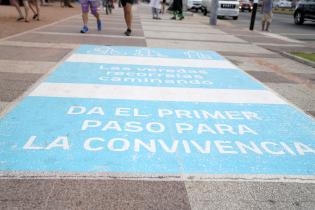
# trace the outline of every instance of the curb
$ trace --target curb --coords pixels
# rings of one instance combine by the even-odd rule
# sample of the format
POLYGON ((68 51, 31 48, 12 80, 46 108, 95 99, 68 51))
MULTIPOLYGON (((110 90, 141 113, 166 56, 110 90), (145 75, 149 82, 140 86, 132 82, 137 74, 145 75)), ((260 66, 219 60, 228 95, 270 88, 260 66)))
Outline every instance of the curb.
POLYGON ((289 58, 304 64, 312 67, 315 68, 315 62, 310 61, 305 59, 291 54, 286 52, 278 52, 282 55, 289 58))

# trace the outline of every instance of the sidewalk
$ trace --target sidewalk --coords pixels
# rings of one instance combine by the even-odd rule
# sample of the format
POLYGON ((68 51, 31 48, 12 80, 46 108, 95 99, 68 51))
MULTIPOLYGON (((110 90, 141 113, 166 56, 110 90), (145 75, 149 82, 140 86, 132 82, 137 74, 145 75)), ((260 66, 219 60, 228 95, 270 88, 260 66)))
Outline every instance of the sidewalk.
MULTIPOLYGON (((5 150, 0 150, 7 159, 1 161, 1 174, 0 209, 20 208, 31 209, 245 209, 315 209, 314 162, 314 152, 310 147, 286 143, 287 137, 314 146, 314 120, 299 111, 315 116, 315 105, 314 68, 283 57, 270 49, 306 47, 303 43, 231 26, 223 20, 218 20, 218 26, 208 26, 208 18, 198 15, 188 16, 182 21, 173 21, 168 14, 163 15, 161 20, 153 20, 148 5, 140 4, 134 8, 133 36, 124 36, 125 25, 121 8, 116 7, 111 15, 102 15, 104 30, 98 33, 93 17, 89 22, 90 33, 80 35, 81 17, 77 9, 72 17, 68 12, 60 21, 5 38, 0 40, 0 110, 2 118, 8 113, 9 120, 0 121, 0 138, 9 138, 12 133, 25 137, 32 126, 41 126, 41 122, 47 122, 47 127, 36 132, 56 138, 58 131, 65 131, 65 137, 50 143, 51 139, 30 139, 24 148, 33 148, 28 156, 23 156, 22 149, 17 149, 13 156, 5 150), (93 71, 108 72, 107 65, 98 63, 108 52, 105 44, 116 50, 110 57, 117 68, 122 63, 124 68, 129 68, 128 63, 136 63, 138 73, 143 73, 147 66, 158 61, 162 72, 164 63, 172 61, 173 69, 167 71, 193 71, 195 66, 212 63, 211 73, 200 73, 208 76, 219 88, 210 91, 201 85, 197 88, 191 84, 174 88, 170 85, 140 85, 134 80, 127 85, 102 85, 93 82, 93 71), (233 129, 238 119, 258 129, 254 121, 260 118, 253 114, 253 110, 262 115, 267 114, 266 124, 258 123, 263 128, 263 132, 246 139, 250 143, 256 135, 265 138, 275 135, 284 146, 279 149, 269 138, 256 148, 251 145, 240 146, 239 155, 221 156, 212 147, 227 153, 235 152, 230 144, 223 144, 236 136, 229 126, 217 127, 215 131, 208 127, 201 127, 198 132, 226 132, 230 134, 209 136, 201 134, 177 135, 173 129, 167 134, 156 137, 152 134, 159 129, 158 120, 169 126, 174 122, 180 122, 181 118, 188 118, 177 129, 190 129, 190 125, 198 122, 204 110, 212 108, 207 100, 222 101, 214 106, 214 110, 221 110, 225 117, 232 119, 233 129), (89 154, 78 149, 72 154, 50 150, 49 147, 62 147, 67 150, 66 138, 79 142, 79 135, 97 137, 84 144, 85 149, 103 150, 89 154), (184 149, 176 152, 174 156, 167 156, 178 147, 166 142, 169 137, 191 139, 191 147, 202 153, 209 152, 208 156, 196 156, 187 146, 188 139, 180 142, 184 149), (111 156, 104 150, 105 138, 113 137, 111 133, 93 131, 81 132, 85 129, 99 127, 104 120, 103 129, 116 129, 119 136, 105 147, 117 153, 111 156), (135 152, 141 146, 152 152, 130 155, 118 151, 131 147, 127 139, 138 138, 135 152), (115 46, 126 46, 170 49, 154 52, 143 52, 142 60, 130 55, 139 48, 115 48, 115 46), (77 131, 71 127, 78 124, 84 117, 74 112, 89 113, 87 120, 98 119, 77 131), (69 98, 60 99, 50 98, 49 103, 45 102, 45 94, 62 94, 59 90, 70 86, 63 94, 68 94, 69 98), (160 119, 153 115, 157 109, 165 116, 176 112, 177 118, 160 119), (192 50, 212 50, 218 52, 238 67, 231 67, 230 63, 214 53, 207 53, 192 50), (274 171, 270 172, 266 165, 249 166, 253 159, 261 163, 268 162, 274 171), (66 112, 74 115, 65 120, 60 117, 65 111, 64 107, 73 104, 72 108, 66 112), (106 120, 120 122, 131 121, 128 127, 115 124, 105 124, 106 120), (237 104, 233 99, 248 101, 253 100, 259 104, 237 104), (153 149, 155 144, 159 144, 167 155, 162 155, 153 149), (191 59, 181 55, 181 51, 172 51, 173 48, 187 50, 191 59), (138 135, 137 131, 144 122, 148 131, 138 135), (207 98, 211 94, 216 95, 220 88, 225 91, 219 97, 207 98), (250 93, 265 94, 266 98, 254 96, 242 97, 250 93), (28 167, 29 162, 33 170, 22 172, 18 168, 28 167), (98 166, 99 157, 104 156, 105 166, 98 166), (15 170, 6 166, 6 161, 13 161, 15 170), (298 107, 284 106, 284 99, 298 107), (281 128, 276 134, 271 130, 279 124, 281 128), (118 130, 128 128, 135 132, 127 133, 118 130), (172 52, 170 57, 162 57, 162 53, 172 52), (103 100, 105 96, 112 97, 107 104, 103 100), (114 169, 115 173, 107 173, 107 168, 114 169), (252 153, 245 155, 244 151, 250 148, 252 153), (90 173, 89 168, 95 162, 95 168, 90 173), (147 139, 150 144, 144 145, 142 139, 147 139), (132 100, 122 100, 118 97, 132 98, 132 100), (212 140, 200 142, 201 137, 212 140), (84 92, 85 87, 94 90, 84 92), (91 118, 97 113, 103 116, 91 118), (274 146, 264 150, 270 143, 274 146), (265 152, 260 156, 251 154, 265 152), (120 113, 120 118, 111 113, 120 113), (47 145, 37 144, 41 140, 47 145), (207 54, 212 59, 204 59, 207 54), (151 98, 145 97, 158 97, 157 101, 151 98), (272 152, 271 159, 266 158, 272 152), (196 173, 199 169, 205 173, 196 173), (40 156, 46 153, 51 156, 40 156), (269 88, 262 86, 257 80, 269 88), (22 119, 32 119, 26 122, 22 119)), ((19 145, 4 141, 4 147, 19 148, 19 145)), ((256 132, 248 128, 237 132, 256 132)), ((214 119, 206 119, 203 123, 213 123, 214 119)), ((20 140, 11 136, 13 142, 20 140)), ((146 71, 155 71, 153 66, 146 71)), ((246 138, 239 134, 236 138, 246 138)), ((212 118, 222 116, 213 114, 212 118)), ((221 124, 229 122, 222 119, 221 124)))

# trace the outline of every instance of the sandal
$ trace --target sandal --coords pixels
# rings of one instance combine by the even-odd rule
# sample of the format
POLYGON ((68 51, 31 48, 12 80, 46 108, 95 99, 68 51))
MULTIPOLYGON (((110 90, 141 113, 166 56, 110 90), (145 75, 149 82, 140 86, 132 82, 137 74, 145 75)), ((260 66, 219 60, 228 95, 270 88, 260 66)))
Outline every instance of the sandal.
POLYGON ((38 14, 34 14, 33 18, 31 19, 35 20, 38 16, 38 14))

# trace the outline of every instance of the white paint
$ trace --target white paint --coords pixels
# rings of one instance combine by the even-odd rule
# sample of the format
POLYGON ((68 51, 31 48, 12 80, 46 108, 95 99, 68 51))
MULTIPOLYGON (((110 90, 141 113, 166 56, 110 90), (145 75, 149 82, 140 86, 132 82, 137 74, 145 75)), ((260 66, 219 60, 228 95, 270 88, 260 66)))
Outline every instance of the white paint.
POLYGON ((101 85, 89 84, 54 83, 53 83, 41 83, 34 91, 30 93, 30 96, 55 97, 80 98, 109 99, 141 100, 157 101, 196 102, 227 103, 240 103, 263 104, 287 104, 285 101, 273 93, 267 90, 253 90, 231 89, 213 89, 191 88, 180 88, 158 87, 128 86, 101 85))
POLYGON ((90 151, 98 151, 103 150, 103 147, 102 146, 96 147, 92 147, 91 145, 93 141, 97 141, 104 142, 105 140, 101 138, 97 137, 94 137, 90 138, 86 140, 85 139, 84 145, 84 149, 90 151))
POLYGON ((155 66, 171 66, 182 67, 205 68, 220 68, 239 69, 235 65, 230 62, 226 60, 221 60, 199 59, 188 59, 170 58, 148 57, 124 56, 101 55, 81 54, 73 54, 65 61, 69 62, 90 63, 120 64, 138 65, 155 66))

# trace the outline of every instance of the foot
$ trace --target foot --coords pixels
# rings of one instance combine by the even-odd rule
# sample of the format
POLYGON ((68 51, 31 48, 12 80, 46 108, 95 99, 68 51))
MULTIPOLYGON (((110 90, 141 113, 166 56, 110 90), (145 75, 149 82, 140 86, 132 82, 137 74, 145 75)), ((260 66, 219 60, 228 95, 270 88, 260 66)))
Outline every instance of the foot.
POLYGON ((170 19, 172 20, 176 20, 176 17, 174 16, 170 19))
POLYGON ((270 29, 266 29, 266 32, 271 32, 271 30, 270 29))
POLYGON ((38 16, 38 14, 34 14, 33 18, 31 19, 35 20, 38 16))
POLYGON ((181 20, 185 19, 184 18, 184 16, 182 16, 178 19, 181 20))
POLYGON ((98 31, 101 31, 102 29, 102 25, 101 20, 97 20, 97 27, 98 31))
POLYGON ((24 17, 19 17, 19 19, 18 17, 16 21, 19 21, 24 20, 24 17))
POLYGON ((80 33, 87 33, 89 29, 87 28, 89 27, 85 26, 81 29, 80 33))
POLYGON ((128 28, 124 33, 126 36, 130 36, 131 34, 131 29, 128 28))

